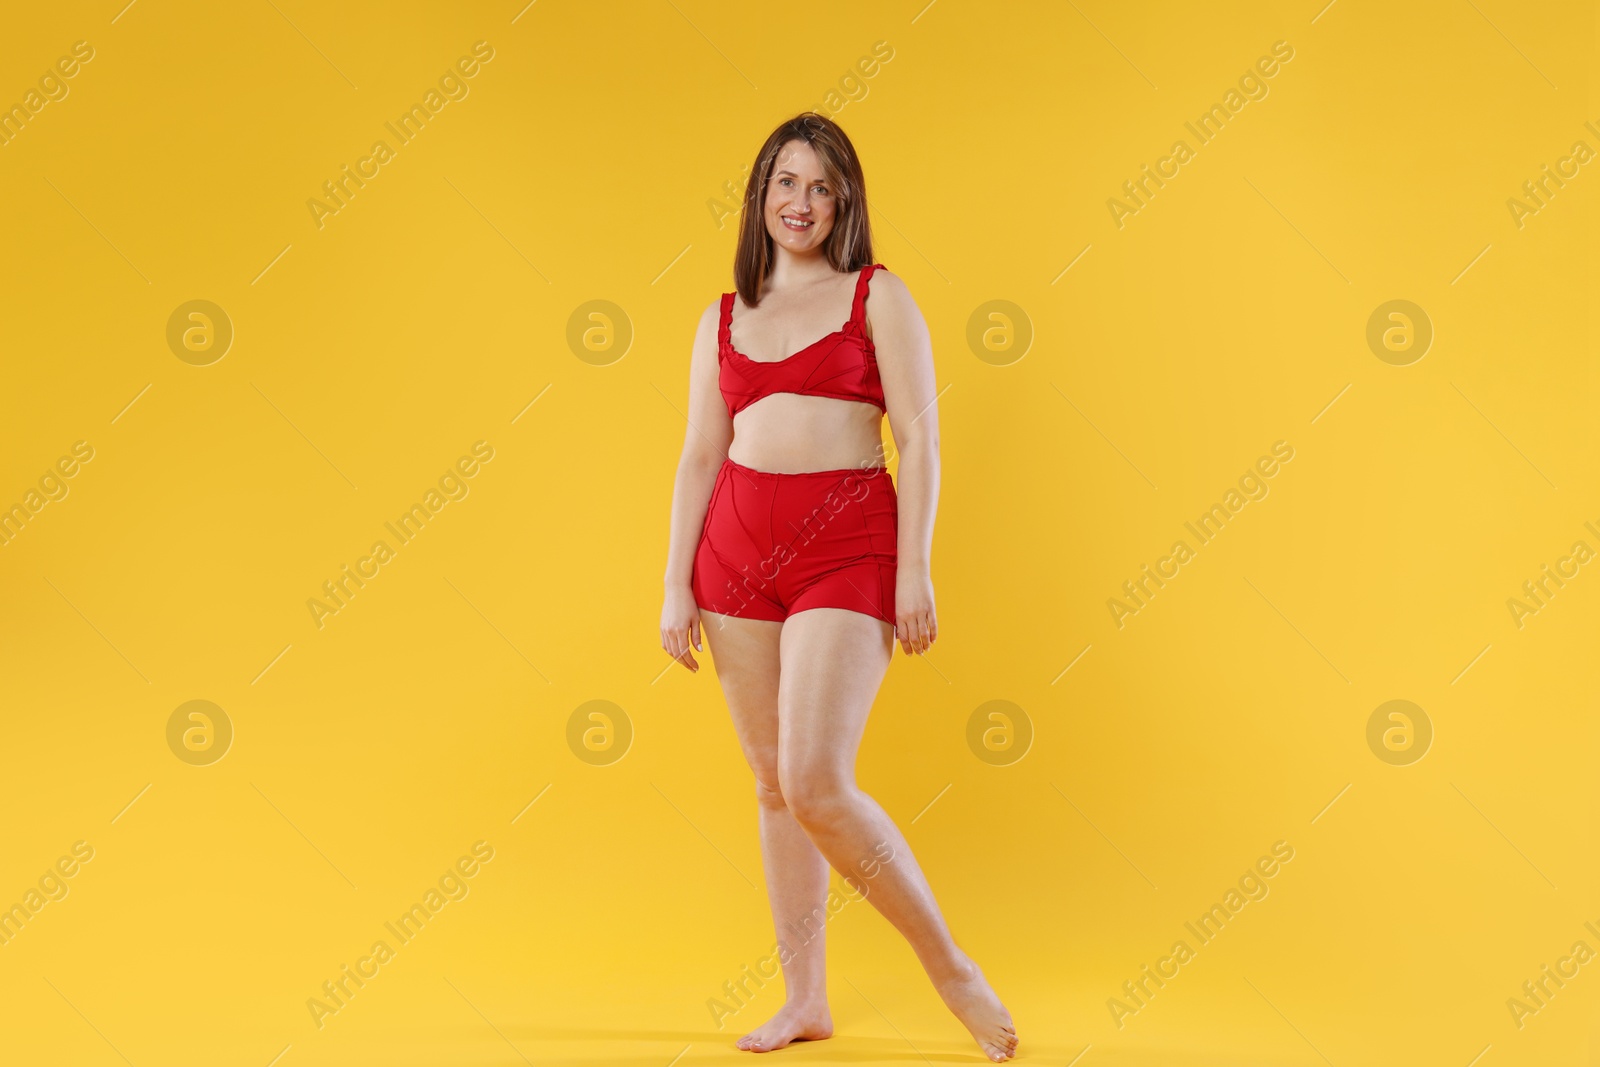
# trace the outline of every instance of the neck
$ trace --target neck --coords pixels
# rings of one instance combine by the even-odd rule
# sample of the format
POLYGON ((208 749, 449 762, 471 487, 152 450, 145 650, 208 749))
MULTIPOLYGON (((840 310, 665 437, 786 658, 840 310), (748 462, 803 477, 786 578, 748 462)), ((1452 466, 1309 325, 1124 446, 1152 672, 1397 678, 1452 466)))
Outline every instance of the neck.
POLYGON ((820 250, 806 253, 797 253, 781 247, 775 247, 775 258, 767 280, 770 287, 787 289, 804 287, 818 282, 837 277, 837 273, 820 250))

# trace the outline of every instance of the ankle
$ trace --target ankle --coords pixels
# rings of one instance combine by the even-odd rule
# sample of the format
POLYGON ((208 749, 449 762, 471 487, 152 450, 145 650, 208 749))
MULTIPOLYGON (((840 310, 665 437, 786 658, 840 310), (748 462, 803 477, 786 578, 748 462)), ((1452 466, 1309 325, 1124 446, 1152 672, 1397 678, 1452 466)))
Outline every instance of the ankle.
POLYGON ((829 1012, 825 990, 818 992, 787 996, 782 1009, 795 1014, 812 1015, 825 1015, 829 1012))
POLYGON ((942 988, 949 985, 969 982, 981 976, 981 971, 972 959, 957 948, 952 948, 949 954, 926 968, 932 982, 936 988, 942 988))

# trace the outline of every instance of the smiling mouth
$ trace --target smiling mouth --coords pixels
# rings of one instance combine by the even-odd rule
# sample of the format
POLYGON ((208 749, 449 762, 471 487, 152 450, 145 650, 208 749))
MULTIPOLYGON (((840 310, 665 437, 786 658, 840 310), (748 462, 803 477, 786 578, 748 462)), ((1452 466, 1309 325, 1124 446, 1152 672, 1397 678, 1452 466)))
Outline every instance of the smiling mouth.
POLYGON ((781 216, 782 220, 789 229, 801 231, 811 228, 815 223, 811 220, 801 220, 793 217, 785 216, 781 216))

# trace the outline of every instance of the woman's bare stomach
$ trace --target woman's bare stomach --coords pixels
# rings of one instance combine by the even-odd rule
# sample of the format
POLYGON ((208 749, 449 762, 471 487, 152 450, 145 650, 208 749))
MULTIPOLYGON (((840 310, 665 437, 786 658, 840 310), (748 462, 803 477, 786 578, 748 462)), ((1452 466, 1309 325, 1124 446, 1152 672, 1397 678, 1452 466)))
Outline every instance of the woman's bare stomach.
POLYGON ((883 410, 869 403, 784 393, 767 396, 734 416, 734 437, 727 455, 733 462, 757 470, 775 473, 789 473, 886 466, 882 429, 883 410))

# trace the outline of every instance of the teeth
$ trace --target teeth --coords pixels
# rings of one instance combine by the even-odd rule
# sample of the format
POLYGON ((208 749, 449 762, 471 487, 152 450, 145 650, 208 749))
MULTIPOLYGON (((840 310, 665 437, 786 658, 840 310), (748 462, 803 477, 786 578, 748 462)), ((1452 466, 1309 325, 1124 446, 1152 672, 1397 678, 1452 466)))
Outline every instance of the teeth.
POLYGON ((808 228, 812 223, 808 221, 804 222, 799 222, 793 219, 785 218, 784 222, 792 228, 808 228))

